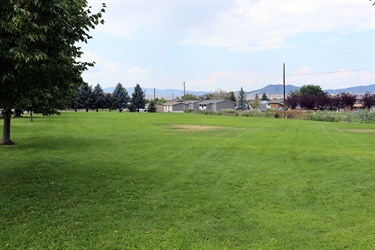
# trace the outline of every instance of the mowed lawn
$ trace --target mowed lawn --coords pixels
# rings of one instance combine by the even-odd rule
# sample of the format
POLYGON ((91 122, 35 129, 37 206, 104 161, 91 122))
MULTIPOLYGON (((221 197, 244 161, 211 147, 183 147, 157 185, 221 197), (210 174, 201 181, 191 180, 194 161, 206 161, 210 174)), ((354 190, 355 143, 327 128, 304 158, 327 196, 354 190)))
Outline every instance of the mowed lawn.
POLYGON ((264 118, 230 117, 164 113, 63 112, 61 116, 44 117, 37 116, 33 124, 26 118, 12 119, 12 139, 17 145, 0 147, 0 249, 375 249, 375 124, 332 123, 264 118))

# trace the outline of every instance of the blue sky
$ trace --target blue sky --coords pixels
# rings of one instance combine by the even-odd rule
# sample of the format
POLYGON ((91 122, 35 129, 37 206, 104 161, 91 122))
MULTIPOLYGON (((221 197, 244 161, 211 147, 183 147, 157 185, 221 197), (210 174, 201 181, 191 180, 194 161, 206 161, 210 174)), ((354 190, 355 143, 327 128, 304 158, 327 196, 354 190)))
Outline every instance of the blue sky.
MULTIPOLYGON (((375 7, 367 0, 275 0, 271 1, 263 0, 196 0, 133 0, 113 1, 106 2, 105 24, 89 32, 94 38, 87 44, 82 45, 84 53, 83 60, 96 62, 96 66, 83 73, 84 80, 93 85, 100 84, 103 88, 115 86, 119 81, 127 88, 139 84, 145 88, 172 89, 182 89, 182 82, 186 82, 186 90, 211 91, 218 89, 229 91, 238 91, 242 86, 245 91, 251 91, 269 84, 282 84, 282 64, 286 64, 286 83, 301 86, 305 84, 319 85, 324 89, 334 89, 375 83, 375 7)), ((101 1, 88 0, 93 10, 98 11, 101 1)))

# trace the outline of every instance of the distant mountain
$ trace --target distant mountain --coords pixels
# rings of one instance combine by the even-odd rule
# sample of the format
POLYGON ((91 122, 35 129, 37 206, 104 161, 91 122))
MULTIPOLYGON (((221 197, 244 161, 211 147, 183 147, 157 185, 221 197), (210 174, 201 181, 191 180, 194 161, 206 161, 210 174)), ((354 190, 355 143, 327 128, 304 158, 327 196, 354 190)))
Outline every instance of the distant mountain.
MULTIPOLYGON (((249 94, 261 94, 265 93, 271 95, 276 95, 283 94, 283 85, 281 84, 270 84, 265 87, 249 92, 246 93, 249 94)), ((290 91, 294 91, 299 89, 299 87, 291 85, 286 85, 286 93, 289 93, 290 91)))
MULTIPOLYGON (((247 99, 254 99, 257 93, 260 99, 264 92, 270 99, 274 99, 274 98, 278 99, 283 98, 283 85, 281 84, 270 84, 272 85, 267 85, 266 87, 246 93, 247 95, 247 99)), ((373 85, 352 87, 340 89, 327 89, 322 91, 329 93, 327 94, 337 94, 345 92, 345 93, 362 94, 367 93, 365 92, 375 93, 375 84, 371 84, 373 85)), ((290 93, 292 91, 298 90, 301 88, 296 86, 290 85, 286 85, 286 94, 290 93)))
MULTIPOLYGON (((248 101, 254 99, 257 93, 260 99, 264 93, 271 99, 279 99, 283 98, 283 84, 270 84, 260 89, 254 90, 246 93, 248 101)), ((375 93, 375 84, 365 86, 361 86, 339 89, 328 89, 324 91, 330 94, 338 94, 343 92, 347 93, 362 94, 367 93, 365 92, 375 93)), ((164 98, 170 100, 174 98, 183 96, 183 90, 179 89, 155 89, 155 96, 158 98, 164 98)), ((154 96, 154 88, 142 88, 146 93, 146 98, 151 100, 154 96)), ((301 88, 293 85, 286 85, 286 95, 292 91, 298 90, 301 88)), ((186 93, 193 94, 197 96, 200 96, 211 92, 199 91, 190 91, 186 90, 186 93)), ((104 88, 104 92, 113 93, 114 87, 104 88)), ((134 87, 126 88, 130 96, 133 93, 134 87)), ((236 96, 239 91, 235 91, 236 96)))
POLYGON ((328 94, 337 94, 345 92, 346 93, 363 94, 367 93, 365 92, 375 93, 375 84, 371 84, 373 85, 363 86, 352 87, 340 89, 329 89, 323 91, 330 93, 328 94))
MULTIPOLYGON (((164 98, 168 100, 174 99, 174 98, 183 96, 184 95, 184 91, 180 89, 155 89, 155 96, 158 98, 164 98)), ((154 96, 154 89, 152 88, 142 88, 142 89, 145 93, 147 99, 152 99, 154 96)), ((204 95, 205 94, 209 92, 199 91, 190 91, 186 90, 186 94, 192 94, 198 96, 204 95)), ((111 87, 103 89, 104 92, 108 93, 112 93, 115 87, 111 87)), ((134 92, 134 87, 133 87, 126 88, 130 96, 134 92)))

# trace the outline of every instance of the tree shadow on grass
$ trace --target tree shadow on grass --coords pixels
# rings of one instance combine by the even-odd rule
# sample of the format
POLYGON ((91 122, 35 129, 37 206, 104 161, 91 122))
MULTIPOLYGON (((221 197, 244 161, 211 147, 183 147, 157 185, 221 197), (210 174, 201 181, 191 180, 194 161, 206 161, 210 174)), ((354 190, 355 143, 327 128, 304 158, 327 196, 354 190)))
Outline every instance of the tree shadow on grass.
POLYGON ((2 191, 0 197, 2 204, 0 208, 0 218, 2 222, 0 227, 1 241, 17 238, 21 231, 26 231, 24 238, 18 238, 19 242, 37 241, 44 237, 47 241, 54 240, 64 242, 63 234, 69 237, 78 237, 83 232, 95 227, 97 223, 105 223, 114 212, 118 216, 125 216, 127 204, 133 203, 132 208, 136 210, 139 205, 136 201, 143 195, 135 184, 139 178, 136 172, 130 169, 123 169, 111 168, 105 165, 105 159, 96 157, 98 151, 91 152, 90 145, 106 143, 101 139, 78 137, 54 137, 47 140, 39 138, 37 136, 24 143, 17 144, 6 150, 7 161, 0 169, 0 187, 2 191), (19 232, 13 236, 11 232, 19 232))

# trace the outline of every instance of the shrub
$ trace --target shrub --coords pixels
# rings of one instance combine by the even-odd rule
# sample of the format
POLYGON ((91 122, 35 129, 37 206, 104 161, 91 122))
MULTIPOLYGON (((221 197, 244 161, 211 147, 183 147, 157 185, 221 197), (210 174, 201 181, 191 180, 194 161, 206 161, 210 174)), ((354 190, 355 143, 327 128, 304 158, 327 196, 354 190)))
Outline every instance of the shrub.
MULTIPOLYGON (((316 110, 318 111, 300 110, 287 110, 286 115, 288 119, 309 120, 315 121, 336 122, 364 123, 375 123, 375 112, 370 112, 366 110, 358 111, 348 111, 344 112, 340 111, 324 111, 316 110)), ((257 117, 284 118, 284 110, 278 110, 268 109, 264 112, 259 110, 242 111, 230 110, 222 110, 218 112, 214 112, 209 110, 189 110, 189 112, 207 115, 235 116, 253 117, 257 117)))

